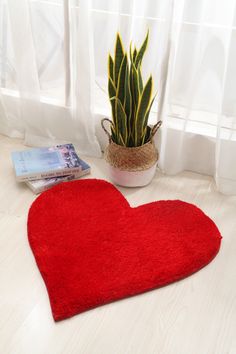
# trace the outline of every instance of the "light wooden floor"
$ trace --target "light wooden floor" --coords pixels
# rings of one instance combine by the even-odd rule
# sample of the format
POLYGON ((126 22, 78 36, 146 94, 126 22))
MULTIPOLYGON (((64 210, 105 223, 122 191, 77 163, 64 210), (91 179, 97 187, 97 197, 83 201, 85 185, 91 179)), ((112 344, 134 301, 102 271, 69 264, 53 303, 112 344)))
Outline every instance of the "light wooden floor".
MULTIPOLYGON (((196 204, 216 222, 223 236, 222 246, 219 255, 210 265, 185 280, 154 291, 95 309, 59 323, 54 323, 52 318, 45 286, 37 268, 27 240, 26 225, 28 209, 35 197, 26 186, 15 182, 9 153, 23 147, 20 141, 0 137, 0 344, 0 354, 132 354, 236 354, 236 197, 223 196, 217 192, 211 178, 188 172, 170 177, 159 174, 148 187, 139 189, 120 189, 132 205, 136 205, 162 199, 181 199, 196 204)), ((103 160, 87 158, 92 167, 92 177, 107 179, 103 160)))

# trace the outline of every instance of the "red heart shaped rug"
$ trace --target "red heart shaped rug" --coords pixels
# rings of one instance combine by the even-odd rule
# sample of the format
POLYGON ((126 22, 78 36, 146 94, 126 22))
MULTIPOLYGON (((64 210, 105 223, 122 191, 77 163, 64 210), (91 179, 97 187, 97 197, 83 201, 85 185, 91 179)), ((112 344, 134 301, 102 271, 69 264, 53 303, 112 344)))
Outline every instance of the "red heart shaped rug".
POLYGON ((158 201, 132 208, 120 192, 111 184, 103 180, 89 179, 63 183, 43 193, 35 200, 30 209, 28 219, 28 238, 38 266, 46 285, 50 300, 53 316, 56 321, 67 318, 97 306, 163 286, 188 276, 205 266, 215 257, 220 248, 221 236, 213 221, 194 205, 179 200, 169 201, 158 201))

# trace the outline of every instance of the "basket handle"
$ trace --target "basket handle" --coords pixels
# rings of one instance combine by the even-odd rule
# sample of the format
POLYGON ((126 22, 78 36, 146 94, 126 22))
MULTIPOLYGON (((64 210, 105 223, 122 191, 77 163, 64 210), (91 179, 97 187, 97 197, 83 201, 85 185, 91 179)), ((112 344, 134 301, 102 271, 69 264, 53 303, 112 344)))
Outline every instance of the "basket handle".
POLYGON ((157 131, 161 126, 162 125, 162 121, 159 121, 152 127, 150 135, 150 140, 152 140, 157 131))
POLYGON ((112 138, 111 134, 110 133, 105 126, 105 124, 104 124, 107 120, 110 124, 111 127, 113 124, 113 123, 110 119, 106 118, 104 118, 101 120, 101 124, 102 128, 108 137, 109 141, 109 143, 111 142, 112 138))

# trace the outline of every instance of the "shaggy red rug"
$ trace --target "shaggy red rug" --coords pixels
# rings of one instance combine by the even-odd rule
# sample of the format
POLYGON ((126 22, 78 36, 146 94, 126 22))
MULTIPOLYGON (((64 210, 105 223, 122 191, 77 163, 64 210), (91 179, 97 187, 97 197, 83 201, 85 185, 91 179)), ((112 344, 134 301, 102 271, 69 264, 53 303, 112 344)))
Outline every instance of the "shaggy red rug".
POLYGON ((64 319, 97 306, 163 286, 188 276, 205 266, 214 258, 219 250, 221 240, 221 236, 213 221, 194 205, 179 200, 169 201, 158 201, 132 208, 120 192, 111 184, 102 180, 90 179, 63 183, 42 194, 35 200, 30 209, 28 219, 28 235, 30 244, 38 266, 46 285, 50 300, 53 316, 56 321, 64 319))

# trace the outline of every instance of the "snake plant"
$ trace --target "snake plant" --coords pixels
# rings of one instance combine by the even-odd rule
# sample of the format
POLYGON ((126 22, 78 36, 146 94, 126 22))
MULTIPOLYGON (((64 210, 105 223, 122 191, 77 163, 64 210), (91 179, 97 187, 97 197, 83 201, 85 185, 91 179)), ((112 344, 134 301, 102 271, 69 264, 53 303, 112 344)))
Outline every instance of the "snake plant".
POLYGON ((125 51, 119 32, 116 38, 114 58, 109 54, 108 61, 108 90, 112 113, 112 119, 113 123, 111 128, 112 136, 112 140, 116 143, 123 146, 134 147, 142 145, 149 140, 151 130, 148 124, 149 113, 155 97, 152 98, 153 82, 151 74, 145 85, 143 81, 141 69, 143 57, 145 53, 148 44, 149 32, 148 32, 140 49, 132 48, 132 43, 130 43, 129 54, 125 51))

